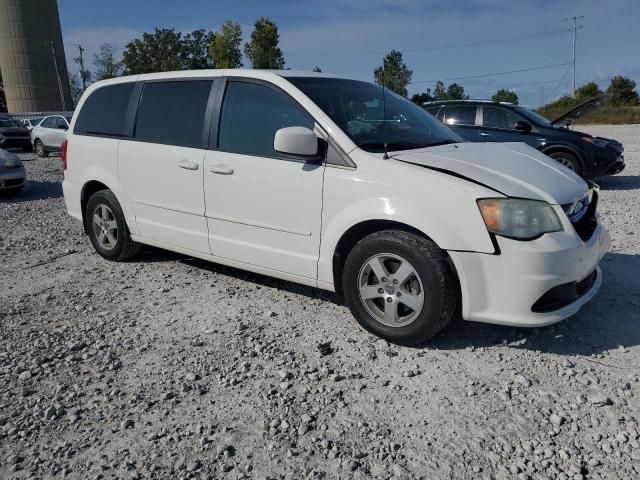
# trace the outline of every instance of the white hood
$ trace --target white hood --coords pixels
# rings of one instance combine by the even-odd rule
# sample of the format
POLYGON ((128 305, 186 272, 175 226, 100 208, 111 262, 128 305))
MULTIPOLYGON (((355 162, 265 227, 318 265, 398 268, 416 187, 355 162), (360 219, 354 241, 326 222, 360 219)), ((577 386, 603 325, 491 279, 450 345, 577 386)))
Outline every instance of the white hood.
POLYGON ((461 143, 400 152, 389 153, 394 159, 448 172, 467 178, 472 181, 483 184, 508 196, 546 201, 551 204, 562 204, 571 203, 583 198, 588 187, 582 178, 546 155, 523 143, 466 143, 461 143))

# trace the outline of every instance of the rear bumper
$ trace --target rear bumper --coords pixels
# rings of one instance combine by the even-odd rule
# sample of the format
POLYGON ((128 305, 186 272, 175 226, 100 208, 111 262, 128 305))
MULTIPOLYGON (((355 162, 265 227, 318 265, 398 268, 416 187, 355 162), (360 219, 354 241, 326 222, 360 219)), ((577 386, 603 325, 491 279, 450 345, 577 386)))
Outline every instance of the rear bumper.
POLYGON ((597 265, 610 247, 610 237, 606 230, 598 226, 589 240, 583 243, 573 229, 545 235, 536 240, 524 242, 498 237, 500 255, 491 255, 468 252, 449 252, 459 275, 463 300, 463 318, 472 321, 518 326, 536 327, 556 323, 574 314, 596 294, 602 282, 602 274, 597 265), (555 304, 547 302, 549 291, 562 285, 566 296, 555 304), (547 308, 538 308, 541 303, 547 308))
POLYGON ((80 202, 81 196, 81 190, 82 188, 80 184, 69 180, 65 171, 62 186, 63 194, 66 210, 69 215, 79 220, 82 220, 82 211, 80 202))

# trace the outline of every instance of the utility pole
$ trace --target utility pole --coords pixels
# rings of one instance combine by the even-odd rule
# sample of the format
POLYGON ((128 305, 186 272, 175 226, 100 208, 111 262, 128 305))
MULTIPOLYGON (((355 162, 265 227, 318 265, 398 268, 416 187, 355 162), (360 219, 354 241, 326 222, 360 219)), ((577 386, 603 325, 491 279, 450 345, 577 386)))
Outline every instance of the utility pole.
POLYGON ((569 29, 572 33, 572 58, 573 78, 572 87, 573 97, 575 97, 576 89, 576 38, 577 30, 583 28, 582 25, 578 26, 576 21, 580 18, 584 18, 584 16, 576 16, 575 14, 571 17, 565 18, 565 21, 572 21, 572 25, 569 29))
POLYGON ((65 111, 67 110, 64 94, 62 82, 59 69, 53 40, 51 40, 50 45, 56 73, 58 83, 59 91, 61 102, 62 110, 65 111))
POLYGON ((83 56, 84 52, 84 48, 80 45, 78 45, 79 53, 78 61, 80 66, 80 70, 82 83, 82 91, 86 90, 86 75, 84 67, 84 60, 83 56))

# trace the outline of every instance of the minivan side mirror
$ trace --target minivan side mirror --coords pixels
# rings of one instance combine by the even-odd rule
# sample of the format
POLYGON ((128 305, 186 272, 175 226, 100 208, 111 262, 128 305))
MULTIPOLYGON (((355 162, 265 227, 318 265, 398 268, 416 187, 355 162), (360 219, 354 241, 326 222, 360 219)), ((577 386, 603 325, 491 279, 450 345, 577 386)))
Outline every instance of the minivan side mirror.
POLYGON ((531 124, 525 121, 520 120, 516 122, 514 126, 515 130, 521 131, 526 133, 531 132, 532 128, 531 124))
POLYGON ((304 127, 287 127, 277 130, 274 139, 274 150, 280 153, 297 156, 306 157, 317 157, 319 146, 318 138, 312 130, 304 127))

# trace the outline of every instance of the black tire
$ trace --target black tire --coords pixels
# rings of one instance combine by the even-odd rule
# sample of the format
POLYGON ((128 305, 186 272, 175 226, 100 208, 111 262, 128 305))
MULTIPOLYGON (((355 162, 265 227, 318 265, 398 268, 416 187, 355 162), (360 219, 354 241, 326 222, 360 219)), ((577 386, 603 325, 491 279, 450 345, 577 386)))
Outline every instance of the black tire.
MULTIPOLYGON (((460 292, 457 279, 443 252, 430 240, 404 231, 396 230, 388 230, 374 233, 360 240, 347 256, 343 272, 343 290, 346 303, 359 324, 368 331, 393 343, 408 346, 414 346, 422 344, 444 329, 455 315, 460 299, 460 292), (396 256, 408 262, 419 279, 424 301, 420 311, 410 323, 402 326, 390 326, 382 322, 371 314, 360 294, 361 279, 366 277, 366 266, 371 258, 381 254, 396 256)), ((385 303, 383 299, 374 299, 382 302, 379 306, 384 307, 385 303)), ((400 288, 389 296, 398 295, 400 288)), ((377 291, 382 293, 383 288, 377 291)))
POLYGON ((44 158, 48 157, 49 153, 40 139, 36 139, 34 143, 34 149, 38 157, 44 158))
POLYGON ((92 194, 87 203, 85 210, 85 228, 96 251, 104 258, 111 261, 125 261, 135 256, 140 252, 142 245, 135 242, 131 239, 130 232, 126 223, 124 215, 118 201, 113 193, 109 190, 102 190, 92 194), (99 238, 99 235, 96 229, 102 229, 94 224, 93 220, 95 212, 102 211, 102 206, 106 206, 110 215, 110 220, 115 221, 117 228, 115 232, 111 230, 111 238, 115 239, 114 245, 109 249, 99 238))
POLYGON ((573 171, 580 176, 583 176, 583 171, 582 166, 580 160, 573 154, 568 152, 560 151, 558 152, 552 152, 549 156, 573 171))

